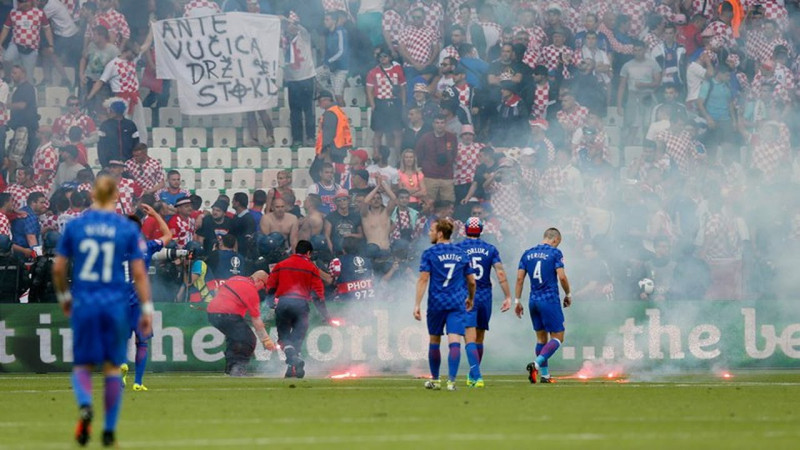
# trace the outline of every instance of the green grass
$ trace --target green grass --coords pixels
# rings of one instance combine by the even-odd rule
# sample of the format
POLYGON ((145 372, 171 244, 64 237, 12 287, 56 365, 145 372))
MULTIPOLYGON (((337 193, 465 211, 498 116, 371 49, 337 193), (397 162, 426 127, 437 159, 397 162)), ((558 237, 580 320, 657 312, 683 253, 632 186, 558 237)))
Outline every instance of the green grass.
MULTIPOLYGON (((335 380, 290 380, 261 378, 233 379, 214 374, 148 374, 145 379, 149 392, 126 391, 118 436, 121 448, 277 448, 363 449, 384 448, 533 449, 574 448, 607 449, 630 448, 720 448, 797 448, 800 431, 800 372, 745 372, 728 381, 708 375, 672 377, 650 382, 628 382, 563 380, 554 385, 531 385, 521 376, 486 376, 487 387, 481 390, 467 389, 460 380, 457 392, 423 390, 422 381, 406 377, 335 380)), ((77 414, 67 374, 0 376, 0 449, 13 448, 47 449, 74 448, 72 433, 77 414)), ((102 418, 101 378, 95 377, 96 418, 90 447, 99 447, 102 418)))

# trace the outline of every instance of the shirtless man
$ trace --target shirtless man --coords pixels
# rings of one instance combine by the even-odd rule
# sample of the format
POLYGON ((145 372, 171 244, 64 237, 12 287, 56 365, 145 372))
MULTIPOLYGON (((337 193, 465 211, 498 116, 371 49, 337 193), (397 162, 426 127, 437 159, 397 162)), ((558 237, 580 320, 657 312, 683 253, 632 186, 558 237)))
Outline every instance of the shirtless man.
POLYGON ((298 232, 298 240, 310 240, 312 236, 324 234, 324 214, 321 213, 319 209, 322 202, 320 196, 316 194, 308 194, 304 204, 306 215, 304 218, 299 219, 298 232))
POLYGON ((380 175, 376 179, 377 185, 365 198, 361 206, 362 228, 368 244, 371 243, 378 245, 382 250, 390 250, 389 236, 391 229, 391 222, 390 217, 396 203, 396 197, 388 183, 389 182, 380 175), (384 206, 382 197, 382 193, 389 197, 389 204, 384 206))
POLYGON ((269 213, 264 214, 260 222, 260 229, 262 234, 266 235, 273 232, 278 232, 284 236, 292 249, 295 247, 298 241, 298 220, 296 216, 287 212, 287 203, 281 198, 275 198, 272 203, 273 211, 269 213))

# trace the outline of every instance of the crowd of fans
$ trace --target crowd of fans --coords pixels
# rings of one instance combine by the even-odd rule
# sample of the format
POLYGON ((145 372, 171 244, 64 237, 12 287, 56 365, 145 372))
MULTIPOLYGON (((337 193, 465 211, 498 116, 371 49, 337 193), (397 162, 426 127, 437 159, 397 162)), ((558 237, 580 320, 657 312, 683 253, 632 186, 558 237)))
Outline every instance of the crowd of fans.
MULTIPOLYGON (((0 79, 0 131, 11 130, 14 136, 2 150, 5 177, 0 178, 0 275, 37 301, 34 287, 65 224, 88 207, 94 173, 87 163, 87 148, 96 146, 103 172, 115 177, 120 185, 119 213, 140 216, 146 239, 157 239, 164 231, 139 206, 146 203, 167 219, 178 252, 156 264, 164 287, 155 300, 203 299, 214 292, 212 280, 270 267, 302 239, 311 240, 329 285, 336 285, 336 255, 360 255, 381 281, 414 279, 414 255, 427 244, 427 229, 436 218, 451 218, 461 231, 466 217, 481 217, 486 239, 494 241, 509 262, 540 239, 540 230, 554 225, 562 231, 577 297, 589 300, 746 299, 774 298, 790 280, 794 249, 800 245, 800 203, 792 191, 800 181, 800 161, 795 150, 800 92, 800 9, 790 0, 365 0, 361 1, 201 0, 17 0, 6 18, 0 40, 7 40, 0 79), (279 173, 277 187, 215 198, 209 211, 202 210, 203 199, 181 188, 180 173, 149 157, 143 109, 165 107, 170 94, 169 81, 156 79, 149 20, 222 12, 239 11, 280 15, 283 19, 282 60, 293 142, 317 148, 306 199, 296 198, 290 169, 279 173), (373 139, 360 149, 343 110, 347 87, 363 86, 373 139), (66 99, 66 112, 50 126, 39 125, 36 91, 55 84, 55 75, 76 94, 66 99), (38 63, 44 68, 41 83, 35 86, 31 77, 38 63), (74 84, 67 78, 65 67, 77 70, 74 84)), ((246 145, 258 145, 258 117, 266 130, 265 153, 274 141, 269 113, 248 113, 246 145)), ((4 293, 0 301, 18 301, 4 293)))

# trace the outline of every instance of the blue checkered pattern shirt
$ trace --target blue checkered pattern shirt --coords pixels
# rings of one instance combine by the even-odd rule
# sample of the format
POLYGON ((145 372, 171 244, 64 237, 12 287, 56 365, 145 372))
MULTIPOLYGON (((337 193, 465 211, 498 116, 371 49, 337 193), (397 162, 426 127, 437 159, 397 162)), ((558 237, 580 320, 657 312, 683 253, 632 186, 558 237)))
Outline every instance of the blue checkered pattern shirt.
POLYGON ((492 286, 491 277, 491 270, 494 265, 501 262, 500 256, 498 250, 492 245, 480 239, 470 239, 468 238, 456 245, 466 252, 475 273, 476 286, 477 290, 487 290, 491 291, 492 286))
POLYGON ((436 244, 424 251, 421 257, 420 272, 426 272, 430 273, 428 292, 428 311, 465 310, 465 301, 468 295, 466 279, 468 275, 475 273, 470 264, 469 256, 455 244, 436 244))
POLYGON ((562 252, 558 249, 546 244, 541 244, 528 250, 522 255, 518 268, 526 272, 531 283, 530 301, 560 302, 559 293, 558 280, 556 270, 564 267, 562 252))
POLYGON ((12 242, 24 248, 30 248, 27 239, 28 234, 36 236, 37 242, 40 242, 41 226, 38 217, 29 206, 23 206, 20 210, 28 214, 25 218, 18 218, 13 221, 11 225, 12 237, 12 242))

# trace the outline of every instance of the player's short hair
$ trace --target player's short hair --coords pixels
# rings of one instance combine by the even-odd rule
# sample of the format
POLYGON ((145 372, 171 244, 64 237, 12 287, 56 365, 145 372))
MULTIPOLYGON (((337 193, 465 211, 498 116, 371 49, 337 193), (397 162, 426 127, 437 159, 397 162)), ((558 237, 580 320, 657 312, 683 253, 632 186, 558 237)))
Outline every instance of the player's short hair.
POLYGON ((543 235, 543 239, 550 240, 559 239, 561 238, 561 234, 559 230, 556 228, 553 227, 546 229, 543 235))
POLYGON ((74 126, 69 128, 68 135, 69 140, 74 142, 79 141, 83 139, 83 129, 77 126, 74 126))
POLYGON ((104 39, 108 40, 110 39, 110 35, 109 30, 104 26, 100 25, 93 27, 93 32, 97 35, 104 38, 104 39))
POLYGON ((193 194, 189 196, 190 200, 193 210, 199 210, 202 205, 203 201, 203 200, 199 195, 193 194))
POLYGON ((172 169, 167 172, 167 178, 172 177, 170 176, 176 175, 180 176, 180 172, 178 170, 172 169))
POLYGON ((313 247, 310 241, 304 240, 300 240, 296 245, 295 249, 295 253, 299 255, 302 255, 310 253, 313 251, 313 247))
POLYGON ((232 234, 226 234, 221 236, 221 241, 222 245, 228 248, 234 248, 236 244, 237 240, 236 241, 236 236, 232 234))
POLYGON ((267 195, 265 191, 261 189, 260 189, 253 192, 253 196, 252 201, 253 204, 258 206, 262 206, 266 203, 267 197, 267 195))
POLYGON ((147 151, 148 149, 148 147, 146 143, 140 142, 134 146, 132 150, 133 152, 140 151, 147 151))
POLYGON ((361 242, 358 238, 350 237, 345 237, 342 242, 342 248, 346 254, 351 255, 358 254, 361 246, 361 242))
POLYGON ((436 231, 442 233, 444 239, 449 240, 452 235, 454 228, 453 223, 448 219, 438 219, 434 224, 436 227, 436 231))
POLYGON ((397 195, 398 197, 401 195, 406 195, 410 196, 410 192, 408 190, 404 189, 400 189, 397 191, 397 195))
POLYGON ((249 203, 247 194, 243 192, 238 192, 234 194, 233 198, 233 202, 237 203, 242 206, 242 207, 247 208, 249 203))
POLYGON ((27 200, 27 205, 29 206, 34 203, 45 197, 46 196, 42 193, 37 191, 38 192, 33 192, 28 195, 27 200))
POLYGON ((320 208, 319 207, 322 203, 320 195, 316 194, 308 194, 306 198, 306 202, 307 200, 312 207, 316 208, 320 208))

